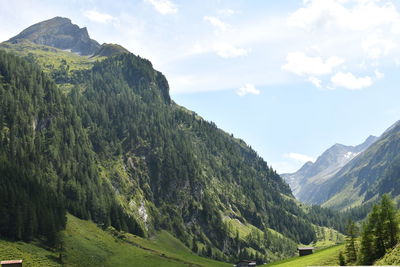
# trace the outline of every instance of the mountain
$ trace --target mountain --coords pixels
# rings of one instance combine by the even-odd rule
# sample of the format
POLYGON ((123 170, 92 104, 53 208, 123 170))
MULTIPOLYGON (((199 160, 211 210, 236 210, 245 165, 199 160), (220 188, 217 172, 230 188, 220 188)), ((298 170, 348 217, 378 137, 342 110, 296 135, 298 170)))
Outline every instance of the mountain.
POLYGON ((63 50, 67 50, 84 55, 92 55, 101 47, 97 41, 90 39, 88 32, 86 28, 82 28, 72 23, 70 19, 61 17, 55 17, 55 18, 41 22, 31 26, 24 30, 16 36, 7 41, 11 43, 18 43, 24 41, 29 41, 34 43, 58 48, 63 50))
POLYGON ((337 209, 342 209, 375 201, 380 198, 383 194, 388 193, 395 197, 400 196, 400 156, 398 152, 400 148, 400 123, 396 122, 379 137, 371 146, 345 166, 338 172, 325 185, 327 189, 322 192, 325 196, 322 200, 323 206, 330 207, 337 209))
POLYGON ((313 204, 321 204, 325 196, 320 192, 322 186, 334 177, 336 173, 340 171, 343 167, 377 140, 377 137, 369 136, 362 144, 355 146, 347 146, 340 144, 335 144, 320 155, 314 163, 310 162, 305 163, 297 172, 290 174, 282 174, 282 176, 290 185, 296 198, 303 202, 313 204))
POLYGON ((100 57, 103 56, 108 57, 116 55, 122 53, 130 53, 128 50, 121 46, 117 44, 110 44, 104 43, 106 44, 102 44, 98 50, 94 53, 93 57, 100 56, 100 57))
MULTIPOLYGON (((59 242, 58 231, 65 228, 65 214, 69 213, 82 219, 91 220, 106 229, 110 227, 147 238, 162 230, 168 231, 196 253, 217 259, 233 261, 238 258, 256 258, 260 261, 271 261, 295 254, 298 243, 307 244, 317 239, 316 231, 323 226, 343 225, 340 215, 321 209, 305 208, 295 200, 288 185, 263 159, 242 140, 235 138, 193 112, 175 103, 170 97, 168 81, 162 73, 154 69, 150 61, 129 53, 118 53, 114 55, 92 58, 61 50, 75 45, 64 45, 63 32, 72 25, 69 19, 55 18, 30 27, 0 46, 8 52, 0 51, 0 178, 0 201, 7 204, 0 207, 0 235, 11 239, 28 241, 43 236, 52 247, 59 242)), ((65 38, 67 44, 71 38, 65 38)))

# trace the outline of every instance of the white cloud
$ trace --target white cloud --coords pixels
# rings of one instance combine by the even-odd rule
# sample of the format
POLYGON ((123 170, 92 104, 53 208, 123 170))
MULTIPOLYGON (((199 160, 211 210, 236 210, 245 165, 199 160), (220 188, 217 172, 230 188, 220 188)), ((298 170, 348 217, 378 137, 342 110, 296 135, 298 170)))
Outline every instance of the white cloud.
POLYGON ((241 87, 236 91, 237 95, 241 96, 245 96, 247 94, 259 95, 260 94, 260 90, 259 90, 256 88, 255 88, 254 84, 252 84, 248 83, 241 87))
POLYGON ((208 43, 204 44, 196 43, 192 48, 190 52, 190 54, 195 54, 214 53, 223 58, 231 58, 245 56, 251 52, 251 49, 245 48, 240 48, 228 43, 216 43, 212 44, 208 43))
POLYGON ((378 79, 380 79, 384 78, 385 74, 384 76, 384 73, 380 72, 377 68, 374 73, 375 73, 375 77, 378 79))
POLYGON ((344 61, 344 59, 334 56, 330 57, 325 61, 320 57, 310 57, 306 55, 302 52, 294 52, 288 54, 286 59, 287 63, 282 67, 283 69, 294 73, 298 75, 323 75, 331 73, 334 67, 341 65, 344 61))
POLYGON ((379 38, 376 36, 372 36, 362 42, 362 47, 365 52, 370 58, 375 59, 379 58, 385 55, 388 55, 396 46, 395 42, 383 38, 379 38))
POLYGON ((149 3, 160 13, 164 15, 171 14, 175 14, 178 12, 178 8, 177 7, 174 3, 168 0, 144 0, 149 3))
POLYGON ((220 44, 215 47, 215 52, 216 50, 217 55, 223 58, 231 58, 236 57, 243 56, 247 55, 250 51, 250 49, 240 48, 238 48, 232 45, 226 44, 220 44))
POLYGON ((213 26, 219 30, 222 31, 224 31, 228 29, 230 25, 226 23, 225 23, 219 19, 215 17, 211 16, 204 16, 203 19, 208 22, 213 26))
POLYGON ((339 72, 330 78, 333 85, 346 88, 352 90, 358 90, 367 87, 371 86, 373 82, 372 81, 371 77, 367 76, 363 77, 357 77, 353 74, 349 72, 345 73, 341 72, 339 72))
POLYGON ((308 81, 312 83, 312 84, 318 88, 321 88, 321 83, 323 82, 319 79, 315 77, 312 76, 308 78, 308 81))
POLYGON ((229 15, 234 15, 234 14, 238 13, 238 12, 232 9, 226 8, 224 9, 219 9, 218 12, 219 14, 224 15, 231 16, 229 15))
POLYGON ((297 162, 301 163, 305 163, 309 161, 314 162, 315 162, 315 158, 314 158, 310 156, 298 153, 294 153, 292 152, 284 155, 285 158, 287 158, 295 160, 297 162))
POLYGON ((352 30, 356 31, 369 29, 383 25, 391 25, 393 27, 399 24, 399 15, 394 4, 388 1, 370 0, 310 0, 308 1, 304 1, 305 7, 298 10, 291 14, 289 21, 289 25, 310 29, 324 27, 328 28, 337 26, 342 29, 352 30))
POLYGON ((104 13, 97 12, 96 10, 88 10, 83 13, 85 17, 86 17, 90 20, 99 23, 107 24, 111 23, 117 19, 108 14, 104 13))

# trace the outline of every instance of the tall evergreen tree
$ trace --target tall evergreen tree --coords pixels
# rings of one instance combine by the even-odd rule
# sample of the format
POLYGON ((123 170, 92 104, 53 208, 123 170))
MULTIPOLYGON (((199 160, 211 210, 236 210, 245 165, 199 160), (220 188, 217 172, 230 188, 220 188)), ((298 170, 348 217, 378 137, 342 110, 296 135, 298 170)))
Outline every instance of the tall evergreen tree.
POLYGON ((397 219, 397 212, 394 203, 386 193, 382 198, 380 203, 373 206, 371 213, 368 216, 367 222, 364 224, 361 237, 361 243, 359 257, 359 262, 362 264, 372 264, 374 260, 381 258, 386 252, 397 244, 399 236, 399 227, 397 219))
POLYGON ((350 220, 349 221, 347 227, 347 233, 345 251, 346 257, 346 261, 349 263, 355 263, 357 260, 357 253, 356 240, 358 233, 358 229, 354 221, 350 220))

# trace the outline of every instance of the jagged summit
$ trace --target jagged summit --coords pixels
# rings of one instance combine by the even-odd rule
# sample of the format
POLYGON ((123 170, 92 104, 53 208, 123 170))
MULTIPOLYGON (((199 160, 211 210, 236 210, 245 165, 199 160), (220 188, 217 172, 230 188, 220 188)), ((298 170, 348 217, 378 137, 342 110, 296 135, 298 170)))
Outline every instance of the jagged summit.
POLYGON ((86 27, 82 28, 72 23, 69 18, 60 17, 57 17, 35 24, 27 28, 17 35, 8 40, 8 42, 17 43, 27 40, 37 44, 45 45, 67 50, 84 55, 92 55, 97 52, 100 47, 98 42, 90 38, 86 27))
POLYGON ((329 180, 348 163, 374 143, 378 138, 374 136, 370 135, 363 143, 356 146, 348 146, 338 143, 332 146, 320 155, 314 163, 310 162, 305 163, 297 172, 289 174, 282 174, 282 176, 290 185, 295 196, 301 201, 312 204, 321 204, 321 199, 325 196, 321 196, 316 188, 320 188, 320 184, 329 180))

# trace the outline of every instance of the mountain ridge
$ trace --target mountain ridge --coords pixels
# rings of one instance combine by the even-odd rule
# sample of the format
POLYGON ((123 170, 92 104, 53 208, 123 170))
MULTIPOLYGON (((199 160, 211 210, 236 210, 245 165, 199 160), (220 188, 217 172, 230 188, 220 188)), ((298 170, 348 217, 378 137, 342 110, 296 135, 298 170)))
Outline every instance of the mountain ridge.
POLYGON ((332 178, 337 172, 377 140, 377 137, 369 135, 363 143, 355 146, 348 146, 340 144, 335 144, 323 152, 314 163, 308 162, 303 165, 297 172, 290 174, 284 174, 280 175, 290 184, 296 198, 306 203, 313 204, 321 204, 316 188, 320 184, 325 182, 332 178))
POLYGON ((25 39, 37 44, 50 46, 65 50, 70 50, 73 52, 83 55, 92 55, 100 48, 100 44, 96 41, 90 38, 86 27, 82 28, 72 23, 69 18, 60 17, 56 17, 51 19, 37 23, 27 28, 17 35, 9 39, 8 42, 15 44, 25 39))

